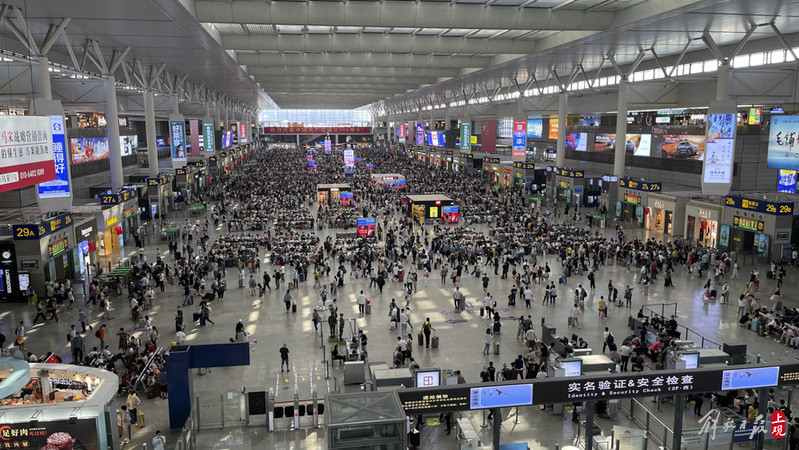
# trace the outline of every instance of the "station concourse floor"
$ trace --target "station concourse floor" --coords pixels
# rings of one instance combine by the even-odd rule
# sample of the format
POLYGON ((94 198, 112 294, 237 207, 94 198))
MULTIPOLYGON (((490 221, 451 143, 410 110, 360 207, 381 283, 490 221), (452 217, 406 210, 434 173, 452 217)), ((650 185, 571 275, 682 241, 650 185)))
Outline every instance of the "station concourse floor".
MULTIPOLYGON (((212 369, 204 376, 193 374, 194 391, 200 398, 201 422, 212 423, 219 415, 219 399, 228 393, 276 388, 278 402, 291 400, 295 381, 305 389, 310 382, 325 384, 319 333, 314 332, 310 312, 322 303, 311 278, 292 293, 298 304, 298 313, 286 313, 282 299, 286 289, 267 291, 262 304, 244 288, 238 288, 236 271, 228 268, 225 300, 211 303, 213 325, 203 328, 190 320, 197 304, 185 308, 187 344, 228 343, 240 318, 250 334, 251 366, 212 369), (285 342, 290 350, 291 373, 280 372, 279 349, 285 342)), ((664 288, 661 276, 654 282, 646 299, 641 294, 641 285, 633 282, 636 271, 615 265, 602 267, 596 274, 597 291, 589 291, 580 329, 566 328, 566 318, 572 307, 572 292, 579 283, 588 288, 586 276, 570 276, 567 286, 558 286, 558 303, 553 306, 542 306, 543 285, 534 285, 535 302, 530 310, 521 302, 508 309, 507 298, 512 282, 490 274, 489 289, 505 317, 531 314, 538 333, 543 317, 562 334, 583 336, 595 353, 601 352, 604 326, 610 327, 618 341, 632 333, 627 327, 627 315, 636 314, 642 304, 677 303, 677 321, 715 342, 747 343, 749 353, 769 362, 795 361, 796 351, 738 326, 736 301, 753 266, 743 264, 739 278, 731 281, 731 303, 720 305, 717 300, 702 301, 702 287, 707 278, 692 277, 683 266, 677 266, 673 279, 675 288, 664 288), (600 321, 595 304, 601 294, 607 296, 607 279, 612 279, 621 293, 627 284, 635 287, 632 309, 609 306, 609 318, 600 321)), ((500 337, 501 355, 482 356, 487 320, 479 317, 479 307, 484 296, 480 279, 466 273, 458 283, 467 301, 475 305, 475 313, 452 314, 454 286, 449 278, 443 286, 434 269, 426 287, 420 273, 417 293, 411 299, 412 320, 414 335, 427 316, 440 337, 439 349, 420 348, 414 341, 413 356, 421 367, 460 370, 468 382, 479 382, 479 371, 492 360, 499 369, 524 351, 523 343, 516 338, 516 321, 504 321, 500 337), (460 323, 446 322, 456 317, 460 323)), ((382 295, 368 287, 369 279, 353 278, 348 263, 345 285, 335 297, 346 319, 354 319, 369 337, 369 362, 390 361, 399 330, 389 331, 388 306, 392 297, 402 304, 402 284, 389 280, 382 295), (370 315, 359 315, 355 297, 362 289, 373 304, 370 315)), ((200 430, 196 441, 199 449, 252 448, 324 448, 324 427, 313 429, 306 425, 295 431, 289 430, 286 418, 278 424, 278 431, 269 434, 263 426, 242 426, 228 418, 226 426, 200 430)), ((527 407, 503 412, 502 443, 528 442, 531 448, 551 448, 572 444, 577 428, 568 415, 561 417, 535 407, 527 407)), ((77 304, 74 311, 59 311, 60 322, 35 325, 29 332, 26 349, 40 355, 54 349, 67 362, 71 360, 66 334, 71 324, 77 324, 77 304)), ((165 432, 171 449, 178 432, 168 430, 167 400, 143 398, 141 408, 147 420, 144 430, 134 426, 134 439, 126 448, 138 448, 152 439, 157 428, 165 432)), ((174 310, 183 303, 181 286, 168 286, 165 293, 156 292, 155 307, 147 313, 160 332, 159 347, 167 346, 174 336, 174 310)), ((116 351, 115 330, 132 327, 125 296, 112 300, 117 313, 115 320, 101 321, 100 312, 87 307, 92 325, 107 323, 111 348, 116 351)), ((25 304, 0 304, 0 328, 9 337, 21 319, 29 327, 36 311, 25 304)), ((423 427, 422 448, 459 449, 455 434, 445 435, 443 423, 423 427)), ((783 290, 785 307, 799 306, 797 269, 789 269, 783 290)), ((597 417, 596 422, 608 436, 614 424, 637 428, 622 411, 613 419, 597 417)), ((485 446, 492 442, 492 425, 481 429, 482 413, 466 413, 485 446)), ((765 279, 766 265, 760 265, 761 285, 757 298, 760 303, 769 306, 768 298, 775 288, 775 281, 765 279)), ((342 392, 356 392, 358 385, 344 386, 342 368, 338 364, 330 368, 330 388, 338 381, 342 392)), ((662 403, 656 416, 671 428, 673 411, 671 403, 662 403)), ((684 428, 698 427, 691 402, 685 409, 684 428)), ((156 249, 166 252, 166 244, 148 244, 144 250, 148 261, 154 261, 156 249)), ((626 229, 628 237, 649 237, 646 230, 626 229)), ((91 330, 87 334, 87 348, 99 345, 91 330)), ((555 274, 561 269, 553 256, 546 258, 555 274)), ((656 405, 646 398, 639 401, 652 412, 656 405)), ((317 233, 324 237, 343 230, 325 229, 317 233)), ((133 248, 127 247, 119 254, 122 261, 133 248)), ((223 229, 210 230, 212 241, 223 229)), ((766 448, 777 448, 777 443, 767 440, 766 448)), ((326 313, 321 324, 327 333, 326 313)), ((262 264, 272 273, 276 267, 262 264)), ((612 227, 603 231, 612 236, 612 227)), ((749 443, 735 448, 751 448, 749 443)))

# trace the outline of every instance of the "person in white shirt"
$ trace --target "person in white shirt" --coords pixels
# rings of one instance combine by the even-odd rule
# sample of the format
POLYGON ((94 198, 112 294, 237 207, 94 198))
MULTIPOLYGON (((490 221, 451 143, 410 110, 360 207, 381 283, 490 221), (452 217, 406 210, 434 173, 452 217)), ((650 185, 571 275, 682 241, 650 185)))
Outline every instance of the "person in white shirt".
POLYGON ((490 293, 487 293, 486 297, 484 299, 484 306, 487 318, 490 320, 492 318, 494 303, 494 301, 490 293))
POLYGON ((525 301, 526 307, 530 308, 531 307, 531 303, 533 300, 533 294, 532 290, 528 287, 523 293, 525 301))
POLYGON ((186 337, 186 335, 183 330, 186 328, 182 325, 180 330, 176 332, 176 343, 177 345, 181 345, 184 341, 186 337))
POLYGON ((571 322, 571 326, 581 328, 579 321, 580 309, 576 306, 574 306, 570 314, 571 322))
POLYGON ((367 298, 366 297, 363 291, 360 291, 360 293, 357 297, 357 298, 358 307, 360 315, 365 313, 365 307, 367 298))
POLYGON ((161 430, 157 430, 155 435, 152 440, 152 442, 153 450, 164 450, 165 448, 166 441, 165 436, 161 435, 161 430))

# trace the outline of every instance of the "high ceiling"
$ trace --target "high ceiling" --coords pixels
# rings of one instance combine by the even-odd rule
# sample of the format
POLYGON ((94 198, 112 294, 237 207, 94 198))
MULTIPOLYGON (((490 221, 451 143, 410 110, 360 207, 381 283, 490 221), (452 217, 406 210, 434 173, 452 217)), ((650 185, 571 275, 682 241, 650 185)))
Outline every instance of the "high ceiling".
POLYGON ((348 108, 362 106, 381 99, 468 82, 485 82, 489 77, 545 76, 551 67, 565 77, 579 62, 586 71, 599 66, 610 51, 619 65, 632 63, 642 50, 655 49, 660 56, 678 56, 690 40, 697 40, 708 30, 719 45, 738 43, 752 24, 762 25, 751 35, 752 41, 768 37, 780 46, 767 22, 775 21, 785 34, 799 31, 793 6, 797 1, 771 0, 544 0, 346 1, 230 0, 194 0, 193 11, 198 21, 219 37, 219 41, 281 108, 348 108))

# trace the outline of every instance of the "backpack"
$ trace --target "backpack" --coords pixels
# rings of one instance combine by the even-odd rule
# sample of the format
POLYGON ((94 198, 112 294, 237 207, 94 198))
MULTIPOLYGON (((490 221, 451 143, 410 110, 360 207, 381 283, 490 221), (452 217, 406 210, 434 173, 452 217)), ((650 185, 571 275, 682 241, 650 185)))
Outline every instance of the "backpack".
POLYGON ((100 331, 99 329, 95 331, 95 337, 99 339, 100 337, 100 331))
POLYGON ((608 344, 609 345, 614 343, 614 337, 612 333, 609 333, 607 338, 606 341, 608 344))

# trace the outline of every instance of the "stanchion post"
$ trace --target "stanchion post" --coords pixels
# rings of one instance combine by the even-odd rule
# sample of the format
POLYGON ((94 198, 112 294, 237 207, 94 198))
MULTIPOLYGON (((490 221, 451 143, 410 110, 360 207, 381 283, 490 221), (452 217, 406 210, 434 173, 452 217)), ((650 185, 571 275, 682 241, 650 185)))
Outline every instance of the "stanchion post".
POLYGON ((594 425, 595 401, 586 401, 586 407, 585 434, 585 449, 593 449, 593 439, 594 425))
POLYGON ((500 439, 501 431, 502 413, 501 408, 495 408, 491 411, 493 411, 493 439, 492 446, 494 450, 500 450, 500 439))

